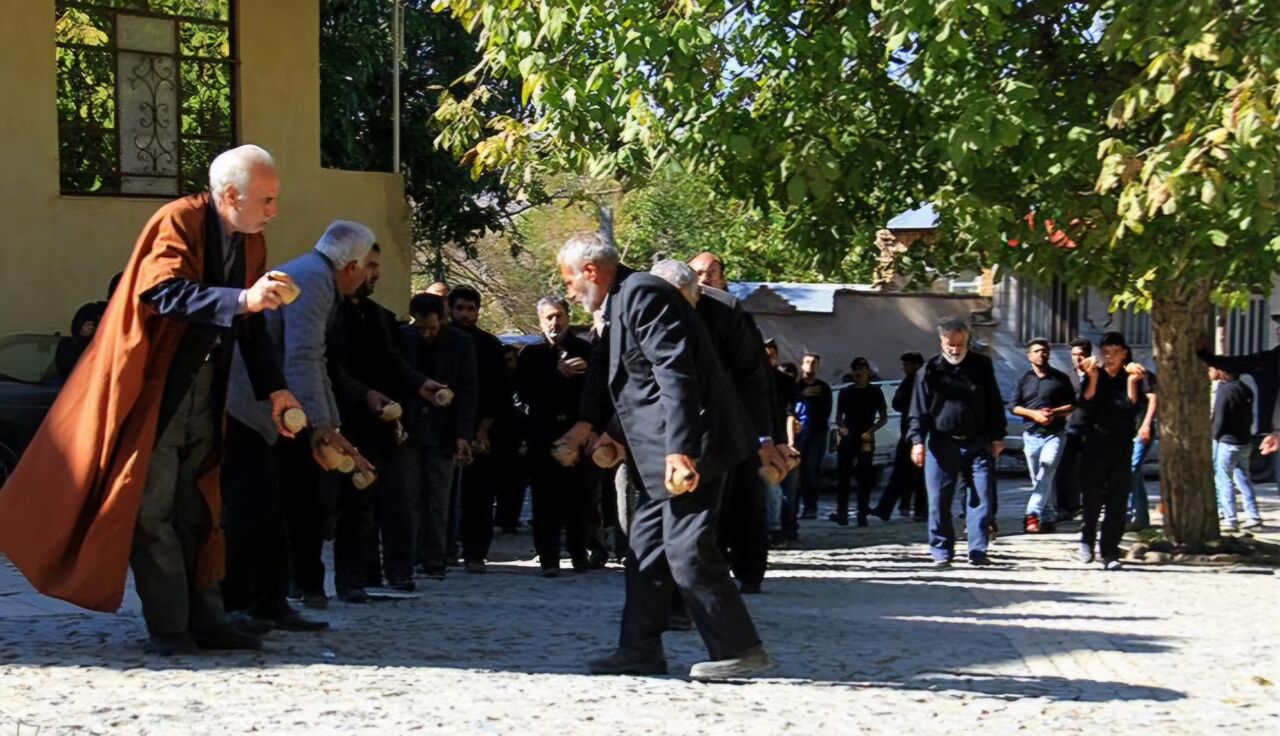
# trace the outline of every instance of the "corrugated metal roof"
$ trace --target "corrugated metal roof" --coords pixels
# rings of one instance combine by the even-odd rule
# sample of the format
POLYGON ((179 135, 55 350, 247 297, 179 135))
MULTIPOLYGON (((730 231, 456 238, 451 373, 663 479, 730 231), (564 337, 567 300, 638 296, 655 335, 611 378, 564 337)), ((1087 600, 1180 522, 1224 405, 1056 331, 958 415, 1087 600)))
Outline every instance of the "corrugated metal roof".
POLYGON ((927 230, 936 228, 938 221, 936 211, 931 203, 927 203, 920 207, 901 213, 890 220, 886 226, 889 230, 927 230))
POLYGON ((792 305, 798 312, 831 314, 834 310, 834 301, 837 293, 849 291, 874 292, 873 287, 865 284, 828 284, 785 282, 734 282, 729 285, 729 291, 742 302, 762 290, 770 292, 792 305))

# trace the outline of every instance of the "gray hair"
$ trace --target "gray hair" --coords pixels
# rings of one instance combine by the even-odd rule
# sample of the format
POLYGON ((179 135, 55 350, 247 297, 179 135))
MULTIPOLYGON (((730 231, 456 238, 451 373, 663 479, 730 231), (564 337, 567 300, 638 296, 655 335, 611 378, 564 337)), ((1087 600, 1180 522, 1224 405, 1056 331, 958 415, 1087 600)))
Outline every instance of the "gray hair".
POLYGON ((369 228, 356 222, 337 220, 330 224, 315 246, 315 250, 329 258, 335 268, 340 270, 352 262, 357 262, 364 266, 375 241, 375 235, 369 228))
POLYGON ((588 263, 599 265, 618 265, 620 257, 616 249, 608 243, 604 239, 598 232, 582 232, 572 235, 561 247, 557 256, 557 263, 570 268, 576 273, 580 272, 583 266, 588 263))
POLYGON ((650 270, 651 274, 665 280, 687 295, 695 293, 698 287, 698 277, 696 272, 688 265, 680 261, 672 259, 666 259, 655 263, 650 270))
POLYGON ((964 319, 957 317, 944 317, 937 323, 938 336, 945 336, 958 332, 962 332, 966 334, 971 334, 970 327, 964 319))
POLYGON ((566 299, 562 297, 554 295, 549 295, 543 297, 538 300, 535 307, 535 311, 540 315, 544 307, 555 307, 563 310, 566 315, 570 314, 570 310, 569 305, 566 299))
POLYGON ((275 168, 275 163, 271 155, 261 147, 249 143, 220 153, 211 163, 208 170, 209 187, 215 201, 219 201, 229 187, 234 187, 240 199, 247 197, 252 172, 255 168, 264 167, 275 168))

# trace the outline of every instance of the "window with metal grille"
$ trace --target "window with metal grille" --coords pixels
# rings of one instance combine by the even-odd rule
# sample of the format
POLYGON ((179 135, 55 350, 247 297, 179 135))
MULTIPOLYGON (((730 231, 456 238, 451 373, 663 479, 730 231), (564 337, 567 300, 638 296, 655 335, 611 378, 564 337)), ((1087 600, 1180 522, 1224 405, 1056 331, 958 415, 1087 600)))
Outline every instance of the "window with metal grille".
POLYGON ((1019 341, 1023 343, 1037 337, 1042 337, 1056 344, 1067 343, 1079 333, 1080 300, 1070 292, 1066 286, 1056 280, 1048 286, 1018 279, 1017 286, 1017 324, 1019 341))
POLYGON ((233 0, 57 0, 55 18, 60 185, 63 194, 151 196, 170 197, 203 189, 207 182, 207 166, 215 155, 236 142, 235 74, 236 70, 233 0))

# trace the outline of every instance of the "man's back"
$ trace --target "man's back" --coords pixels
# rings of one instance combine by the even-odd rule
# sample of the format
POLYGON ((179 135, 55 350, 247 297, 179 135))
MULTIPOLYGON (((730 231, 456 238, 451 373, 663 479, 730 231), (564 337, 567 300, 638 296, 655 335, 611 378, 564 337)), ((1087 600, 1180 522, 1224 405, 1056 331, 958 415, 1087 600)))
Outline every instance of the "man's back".
POLYGON ((1252 441, 1253 410, 1253 392, 1241 381, 1236 379, 1221 382, 1216 392, 1213 416, 1213 436, 1215 440, 1236 445, 1247 445, 1252 441))

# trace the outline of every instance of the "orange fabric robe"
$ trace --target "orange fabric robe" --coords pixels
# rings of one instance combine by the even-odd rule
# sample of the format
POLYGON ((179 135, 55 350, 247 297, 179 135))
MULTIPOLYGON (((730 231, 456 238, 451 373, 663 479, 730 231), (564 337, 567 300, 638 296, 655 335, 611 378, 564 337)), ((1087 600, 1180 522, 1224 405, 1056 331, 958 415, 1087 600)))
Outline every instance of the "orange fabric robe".
MULTIPOLYGON (((186 329, 186 324, 162 317, 139 297, 151 289, 176 277, 203 283, 206 219, 210 213, 208 193, 173 201, 160 208, 145 226, 95 336, 12 475, 0 491, 0 549, 41 593, 93 610, 112 612, 122 603, 134 531, 156 435, 161 400, 172 361, 186 329)), ((196 584, 202 589, 221 580, 225 567, 225 545, 220 531, 219 449, 206 459, 198 484, 214 521, 200 548, 196 584)), ((245 287, 252 285, 265 271, 266 245, 261 233, 244 237, 245 287)))

